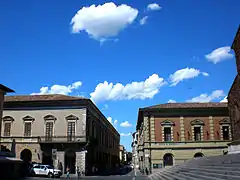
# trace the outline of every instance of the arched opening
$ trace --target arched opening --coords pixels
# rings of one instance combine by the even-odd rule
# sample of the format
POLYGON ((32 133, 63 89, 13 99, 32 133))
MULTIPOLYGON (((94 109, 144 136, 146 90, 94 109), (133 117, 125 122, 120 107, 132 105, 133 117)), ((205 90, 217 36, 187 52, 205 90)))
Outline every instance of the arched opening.
POLYGON ((167 166, 173 166, 173 155, 170 153, 168 153, 164 155, 163 158, 163 163, 164 167, 167 166))
POLYGON ((76 159, 76 154, 74 150, 69 150, 65 152, 64 161, 64 172, 66 173, 68 167, 70 170, 70 174, 75 174, 75 171, 76 167, 75 169, 76 159))
POLYGON ((199 152, 200 153, 196 153, 194 156, 194 158, 199 158, 205 156, 203 154, 199 152))
POLYGON ((50 153, 43 152, 42 155, 42 164, 47 165, 53 165, 53 162, 52 157, 50 153))
POLYGON ((26 163, 30 163, 32 160, 32 153, 29 149, 25 149, 21 151, 20 155, 20 159, 21 159, 26 163))

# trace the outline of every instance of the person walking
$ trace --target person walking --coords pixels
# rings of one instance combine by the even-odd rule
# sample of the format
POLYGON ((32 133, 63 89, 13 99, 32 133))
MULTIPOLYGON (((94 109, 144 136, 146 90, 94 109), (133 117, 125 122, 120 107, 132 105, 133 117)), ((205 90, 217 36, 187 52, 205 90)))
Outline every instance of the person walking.
POLYGON ((70 168, 68 166, 66 170, 67 170, 67 179, 70 179, 70 168))

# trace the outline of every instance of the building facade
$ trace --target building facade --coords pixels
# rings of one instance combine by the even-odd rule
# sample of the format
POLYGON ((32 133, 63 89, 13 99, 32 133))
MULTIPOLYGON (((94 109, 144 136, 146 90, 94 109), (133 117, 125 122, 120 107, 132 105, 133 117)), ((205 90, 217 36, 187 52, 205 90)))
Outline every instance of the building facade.
POLYGON ((119 155, 120 163, 123 163, 125 160, 125 155, 124 157, 125 151, 125 147, 122 145, 120 145, 119 148, 119 155))
POLYGON ((133 163, 135 168, 138 168, 139 167, 138 154, 137 147, 138 149, 138 132, 134 132, 132 135, 132 146, 131 144, 132 150, 132 163, 133 163))
POLYGON ((161 168, 183 163, 188 160, 196 157, 220 155, 227 153, 227 145, 231 140, 231 129, 228 111, 227 103, 168 103, 139 109, 138 115, 137 130, 139 134, 138 145, 138 153, 140 169, 143 170, 147 170, 151 173, 154 169, 161 168))
POLYGON ((110 169, 119 163, 119 149, 120 135, 90 99, 60 95, 34 95, 32 96, 5 96, 2 124, 3 127, 1 143, 10 148, 12 142, 15 141, 15 148, 16 156, 27 162, 35 162, 53 165, 56 167, 62 167, 64 174, 69 167, 72 174, 76 174, 76 168, 79 167, 81 171, 91 175, 91 170, 93 166, 97 166, 100 172, 110 169))
POLYGON ((232 47, 235 53, 237 69, 237 74, 235 78, 231 88, 228 95, 228 101, 229 113, 232 127, 233 137, 233 141, 230 145, 229 143, 229 153, 240 153, 240 25, 238 29, 238 30, 233 42, 232 47))

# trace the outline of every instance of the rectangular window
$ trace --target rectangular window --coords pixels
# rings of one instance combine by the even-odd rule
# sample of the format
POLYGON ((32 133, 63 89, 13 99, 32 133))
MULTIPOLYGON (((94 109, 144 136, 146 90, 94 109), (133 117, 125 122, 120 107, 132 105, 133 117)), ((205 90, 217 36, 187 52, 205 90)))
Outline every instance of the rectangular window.
POLYGON ((195 141, 201 141, 201 127, 194 127, 194 137, 195 141))
POLYGON ((25 122, 24 127, 24 136, 28 136, 27 137, 31 136, 31 122, 25 122))
POLYGON ((4 136, 10 136, 11 130, 11 124, 12 123, 8 122, 4 124, 4 136))
POLYGON ((51 141, 52 140, 53 132, 53 122, 46 122, 46 130, 45 134, 46 138, 46 141, 51 141))
POLYGON ((171 141, 172 140, 171 133, 171 127, 164 127, 164 141, 171 141))
POLYGON ((229 140, 230 139, 229 134, 229 126, 222 126, 223 138, 223 140, 229 140))
POLYGON ((68 122, 68 141, 74 141, 75 139, 75 122, 68 122))

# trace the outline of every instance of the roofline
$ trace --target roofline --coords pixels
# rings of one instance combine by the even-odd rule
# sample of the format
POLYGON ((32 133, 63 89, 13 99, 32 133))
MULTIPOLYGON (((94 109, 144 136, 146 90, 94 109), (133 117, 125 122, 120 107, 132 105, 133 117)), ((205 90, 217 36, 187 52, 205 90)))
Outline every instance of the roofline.
POLYGON ((8 87, 1 84, 0 85, 0 90, 1 90, 7 93, 14 92, 15 92, 15 91, 9 88, 8 87))
POLYGON ((238 36, 239 36, 240 32, 240 23, 236 34, 232 44, 231 49, 234 49, 235 44, 238 36))

